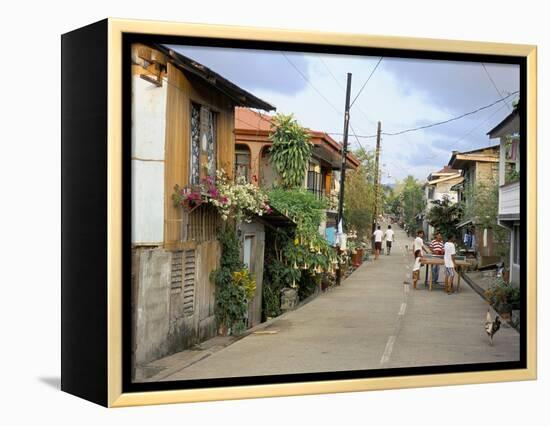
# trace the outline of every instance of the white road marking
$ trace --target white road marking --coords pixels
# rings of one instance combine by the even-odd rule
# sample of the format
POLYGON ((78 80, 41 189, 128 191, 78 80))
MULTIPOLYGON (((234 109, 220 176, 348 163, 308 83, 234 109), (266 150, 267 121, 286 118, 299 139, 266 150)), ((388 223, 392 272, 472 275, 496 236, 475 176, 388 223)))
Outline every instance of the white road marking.
POLYGON ((402 303, 399 311, 398 315, 404 315, 407 307, 407 304, 406 303, 402 303))
MULTIPOLYGON (((403 290, 404 292, 403 301, 400 306, 397 319, 393 333, 388 339, 382 356, 380 360, 380 365, 385 365, 390 361, 393 349, 398 335, 402 326, 407 307, 407 301, 409 296, 410 286, 408 281, 411 279, 411 265, 405 261, 402 263, 406 270, 403 290)), ((401 253, 405 259, 408 254, 408 245, 405 245, 405 251, 401 253)), ((400 244, 396 244, 397 247, 402 248, 400 244)))
POLYGON ((385 364, 389 361, 393 348, 395 341, 395 336, 390 336, 387 342, 384 353, 380 361, 381 365, 385 364))

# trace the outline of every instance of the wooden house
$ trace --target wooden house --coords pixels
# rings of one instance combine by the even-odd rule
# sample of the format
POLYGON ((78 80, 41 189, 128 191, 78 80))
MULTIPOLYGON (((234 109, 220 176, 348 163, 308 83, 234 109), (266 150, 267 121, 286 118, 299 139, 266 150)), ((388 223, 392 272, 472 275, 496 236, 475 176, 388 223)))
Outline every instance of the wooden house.
POLYGON ((131 131, 132 181, 132 253, 133 359, 135 380, 145 380, 150 373, 144 366, 154 360, 181 350, 215 335, 217 331, 214 312, 215 302, 215 287, 209 278, 210 272, 218 266, 220 250, 216 232, 221 220, 216 210, 205 204, 191 212, 175 206, 172 199, 175 185, 185 188, 198 183, 205 176, 215 174, 216 169, 224 169, 231 177, 234 169, 235 151, 234 128, 236 106, 251 107, 269 111, 275 107, 237 86, 203 65, 164 46, 150 46, 135 44, 131 50, 132 72, 132 127, 131 131))
MULTIPOLYGON (((471 198, 472 191, 478 183, 482 183, 489 187, 497 184, 498 180, 499 160, 500 145, 496 145, 464 152, 454 151, 448 164, 451 168, 460 170, 464 179, 462 183, 455 185, 452 189, 457 191, 458 201, 464 203, 467 212, 470 204, 475 201, 471 198)), ((478 260, 478 266, 483 267, 500 261, 499 246, 507 243, 495 239, 494 229, 480 226, 480 218, 467 213, 458 227, 462 232, 463 241, 470 250, 475 253, 478 260)))

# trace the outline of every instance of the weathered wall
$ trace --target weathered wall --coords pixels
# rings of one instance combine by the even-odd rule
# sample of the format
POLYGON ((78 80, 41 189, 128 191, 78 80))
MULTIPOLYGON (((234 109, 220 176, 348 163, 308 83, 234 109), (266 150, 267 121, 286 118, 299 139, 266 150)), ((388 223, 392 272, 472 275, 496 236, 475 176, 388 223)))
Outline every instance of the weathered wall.
POLYGON ((133 300, 134 328, 133 332, 134 360, 135 365, 141 365, 163 356, 168 353, 169 342, 167 338, 170 328, 169 318, 170 302, 170 275, 171 253, 161 249, 140 248, 133 251, 133 285, 132 292, 133 300))
POLYGON ((132 244, 157 244, 163 242, 164 212, 164 150, 165 140, 166 84, 158 87, 142 79, 137 72, 132 76, 132 145, 131 149, 132 163, 132 244))
POLYGON ((172 261, 176 251, 169 251, 162 248, 134 248, 133 253, 132 283, 133 311, 133 345, 134 365, 138 368, 152 361, 190 347, 217 334, 214 312, 215 304, 215 284, 209 280, 210 272, 217 268, 220 254, 220 247, 218 241, 209 241, 199 244, 189 244, 186 250, 194 250, 194 262, 188 270, 185 264, 182 269, 182 275, 192 273, 193 304, 191 310, 184 308, 184 296, 189 293, 184 291, 183 284, 175 287, 172 283, 172 261))
POLYGON ((498 167, 499 167, 498 163, 488 162, 478 162, 476 165, 476 182, 483 182, 487 184, 498 181, 498 167))

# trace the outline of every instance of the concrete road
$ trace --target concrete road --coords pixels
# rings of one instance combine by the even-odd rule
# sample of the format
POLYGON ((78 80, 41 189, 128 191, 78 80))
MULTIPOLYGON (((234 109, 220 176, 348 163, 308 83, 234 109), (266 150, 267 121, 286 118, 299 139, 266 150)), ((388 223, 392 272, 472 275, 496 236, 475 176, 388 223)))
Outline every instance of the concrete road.
POLYGON ((172 366, 173 373, 162 380, 178 380, 223 377, 302 373, 333 371, 494 362, 519 360, 519 334, 512 328, 502 328, 495 337, 494 346, 489 345, 484 326, 488 305, 462 280, 460 294, 447 295, 440 287, 430 292, 421 283, 416 291, 408 283, 413 262, 412 254, 405 252, 405 245, 411 246, 412 242, 402 230, 397 230, 392 256, 382 255, 379 260, 366 262, 338 287, 274 321, 259 334, 251 334, 201 360, 178 371, 172 366))

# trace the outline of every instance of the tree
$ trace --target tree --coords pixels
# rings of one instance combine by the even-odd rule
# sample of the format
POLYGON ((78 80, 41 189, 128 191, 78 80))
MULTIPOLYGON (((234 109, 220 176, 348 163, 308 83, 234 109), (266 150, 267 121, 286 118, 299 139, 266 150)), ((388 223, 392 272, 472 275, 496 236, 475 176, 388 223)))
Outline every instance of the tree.
POLYGON ((312 154, 313 147, 310 141, 309 133, 306 129, 299 125, 292 115, 277 114, 272 120, 272 128, 269 137, 272 142, 270 150, 270 160, 274 167, 275 171, 279 174, 282 187, 288 189, 299 187, 303 184, 307 167, 312 154))
POLYGON ((403 221, 407 227, 407 231, 409 235, 413 234, 418 226, 417 215, 424 210, 425 205, 424 194, 422 184, 411 175, 409 175, 404 180, 400 195, 402 210, 403 221))
POLYGON ((385 211, 393 216, 399 220, 402 214, 402 208, 400 196, 401 192, 397 186, 388 192, 385 211))
POLYGON ((474 218, 477 226, 483 229, 492 229, 495 247, 495 254, 503 257, 507 261, 509 257, 509 244, 508 244, 510 233, 508 229, 501 227, 498 223, 498 207, 499 187, 496 178, 488 181, 479 181, 472 185, 467 186, 465 192, 465 201, 462 206, 465 217, 474 218))
POLYGON ((365 150, 360 148, 353 153, 359 159, 360 163, 359 167, 354 170, 348 170, 346 173, 346 178, 344 200, 344 222, 347 228, 356 230, 359 241, 366 236, 370 236, 371 226, 373 219, 375 193, 374 188, 374 152, 365 150))
POLYGON ((426 218, 429 224, 437 230, 441 232, 446 239, 449 236, 456 233, 456 227, 463 217, 463 209, 461 204, 451 202, 448 196, 444 196, 441 200, 433 200, 433 206, 428 213, 426 218))

